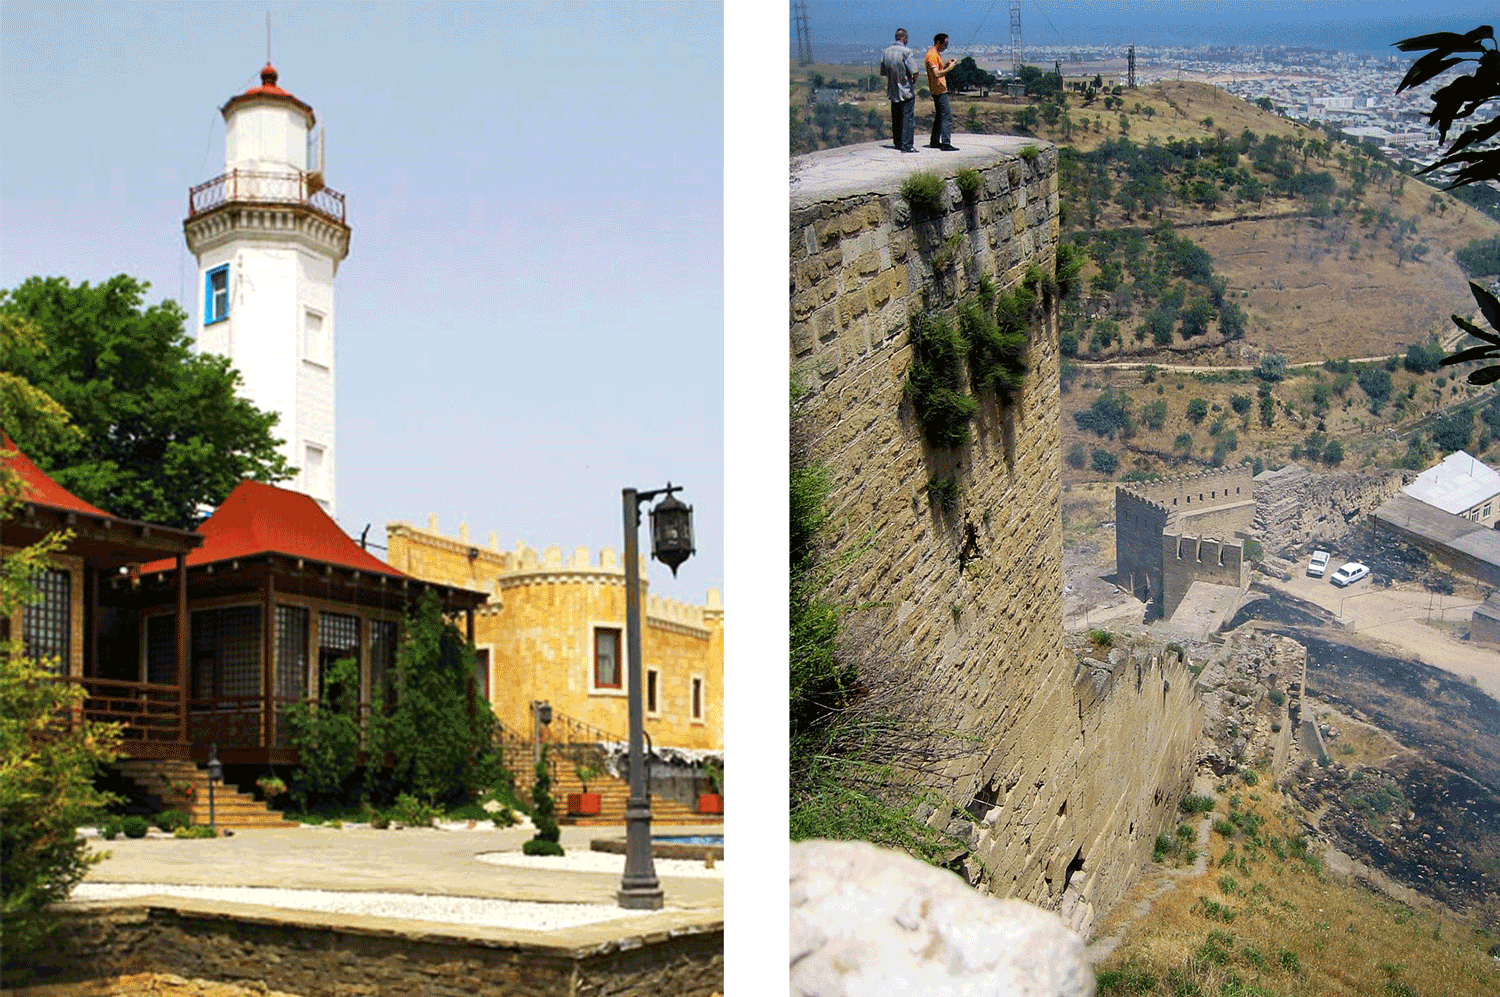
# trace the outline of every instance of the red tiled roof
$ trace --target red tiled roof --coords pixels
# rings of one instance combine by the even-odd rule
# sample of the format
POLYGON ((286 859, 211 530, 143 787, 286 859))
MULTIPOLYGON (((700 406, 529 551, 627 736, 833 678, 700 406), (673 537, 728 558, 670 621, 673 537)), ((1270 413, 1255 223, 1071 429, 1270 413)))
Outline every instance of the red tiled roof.
POLYGON ((36 504, 111 519, 111 514, 76 497, 54 481, 15 446, 8 436, 0 435, 0 448, 15 454, 3 459, 7 467, 18 474, 22 482, 22 500, 36 504))
POLYGON ((261 86, 248 89, 244 92, 231 98, 224 106, 222 111, 227 113, 229 109, 239 103, 258 98, 267 98, 291 103, 305 112, 308 116, 310 125, 315 122, 312 107, 277 85, 278 74, 275 68, 268 62, 261 71, 261 86))
MULTIPOLYGON (((310 496, 249 480, 241 482, 197 530, 205 537, 203 545, 186 556, 186 565, 191 566, 272 553, 400 578, 409 577, 358 547, 310 496)), ((175 569, 173 560, 162 560, 141 566, 142 574, 175 569)))

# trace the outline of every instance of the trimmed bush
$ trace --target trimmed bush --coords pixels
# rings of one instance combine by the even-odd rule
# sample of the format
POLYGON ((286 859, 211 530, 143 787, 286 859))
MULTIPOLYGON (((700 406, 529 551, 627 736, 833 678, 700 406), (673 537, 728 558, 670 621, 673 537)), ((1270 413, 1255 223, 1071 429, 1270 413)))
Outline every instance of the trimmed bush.
POLYGON ((160 830, 171 833, 180 828, 186 828, 192 826, 192 821, 190 815, 182 810, 172 809, 157 814, 153 821, 160 830))
POLYGON ((126 837, 136 839, 142 838, 147 834, 150 825, 145 818, 138 816, 130 816, 123 819, 122 824, 122 830, 126 837))

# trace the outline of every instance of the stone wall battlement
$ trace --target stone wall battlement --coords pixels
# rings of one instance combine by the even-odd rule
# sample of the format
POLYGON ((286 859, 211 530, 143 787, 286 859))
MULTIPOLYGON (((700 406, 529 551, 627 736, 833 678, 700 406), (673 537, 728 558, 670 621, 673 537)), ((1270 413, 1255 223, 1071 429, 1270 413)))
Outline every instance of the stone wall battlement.
MULTIPOLYGON (((388 535, 402 535, 420 540, 422 545, 452 554, 462 555, 467 566, 464 578, 453 577, 453 584, 477 585, 496 594, 520 585, 575 583, 589 583, 624 586, 624 560, 609 546, 598 548, 597 559, 586 545, 575 546, 568 555, 556 544, 539 551, 523 542, 517 542, 514 550, 503 551, 498 548, 498 534, 490 532, 485 548, 471 543, 469 524, 460 522, 456 536, 443 535, 438 528, 438 516, 430 515, 425 529, 403 521, 387 524, 388 535)), ((723 616, 722 599, 718 588, 708 588, 704 604, 692 604, 654 595, 646 596, 647 615, 663 620, 700 628, 723 616)), ((639 555, 639 574, 643 587, 648 586, 649 556, 639 555)))

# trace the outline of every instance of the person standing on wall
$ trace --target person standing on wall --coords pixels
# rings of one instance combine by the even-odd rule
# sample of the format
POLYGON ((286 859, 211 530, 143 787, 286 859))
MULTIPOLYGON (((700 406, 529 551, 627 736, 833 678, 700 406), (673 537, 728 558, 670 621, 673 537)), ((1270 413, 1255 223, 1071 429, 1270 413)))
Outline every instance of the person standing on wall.
POLYGON ((951 143, 951 110, 945 76, 957 66, 957 60, 942 61, 942 53, 948 48, 948 35, 939 32, 934 38, 933 47, 926 53, 925 64, 930 91, 934 102, 934 118, 929 147, 949 151, 958 151, 951 143))
POLYGON ((914 111, 915 95, 914 84, 917 72, 917 64, 913 51, 907 46, 908 34, 905 28, 898 28, 895 34, 895 44, 884 50, 880 66, 880 73, 887 78, 888 96, 891 106, 893 144, 899 151, 915 153, 914 134, 915 120, 914 111))

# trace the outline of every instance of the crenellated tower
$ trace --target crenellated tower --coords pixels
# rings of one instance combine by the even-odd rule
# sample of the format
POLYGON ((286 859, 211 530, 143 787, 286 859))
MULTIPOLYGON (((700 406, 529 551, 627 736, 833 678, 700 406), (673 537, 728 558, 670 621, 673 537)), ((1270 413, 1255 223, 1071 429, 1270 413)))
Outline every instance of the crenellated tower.
POLYGON ((315 498, 330 515, 336 514, 334 277, 350 245, 344 195, 324 185, 322 135, 311 107, 277 85, 278 72, 268 63, 260 73, 261 84, 233 97, 221 108, 226 130, 225 172, 191 189, 183 234, 197 259, 201 284, 197 333, 198 350, 227 356, 243 379, 242 393, 257 407, 280 414, 274 433, 284 441, 282 453, 300 471, 291 486, 315 498))

